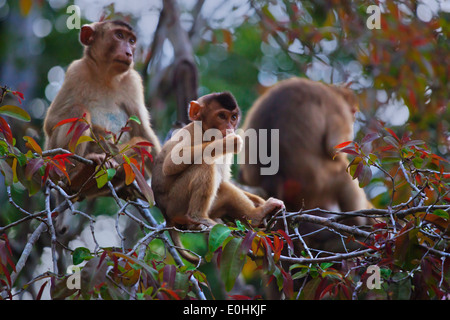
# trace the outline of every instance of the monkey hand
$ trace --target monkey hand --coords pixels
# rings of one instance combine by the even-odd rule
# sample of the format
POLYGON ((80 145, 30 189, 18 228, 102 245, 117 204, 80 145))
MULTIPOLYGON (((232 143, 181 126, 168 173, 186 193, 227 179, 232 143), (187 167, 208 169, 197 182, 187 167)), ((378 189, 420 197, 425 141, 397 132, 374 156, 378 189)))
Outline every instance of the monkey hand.
POLYGON ((277 212, 278 211, 285 208, 284 202, 278 199, 272 197, 268 199, 266 203, 267 204, 273 207, 273 211, 277 212))
POLYGON ((103 154, 91 153, 87 155, 86 154, 86 159, 93 161, 95 164, 96 165, 100 165, 105 164, 103 165, 107 168, 106 169, 114 168, 115 169, 119 167, 119 165, 116 160, 113 159, 113 158, 106 161, 105 160, 106 154, 102 153, 103 154))
MULTIPOLYGON (((235 133, 229 133, 224 139, 225 145, 228 146, 233 146, 233 151, 234 153, 238 153, 242 150, 243 144, 243 140, 240 136, 235 133)), ((225 150, 229 150, 228 148, 225 150)))

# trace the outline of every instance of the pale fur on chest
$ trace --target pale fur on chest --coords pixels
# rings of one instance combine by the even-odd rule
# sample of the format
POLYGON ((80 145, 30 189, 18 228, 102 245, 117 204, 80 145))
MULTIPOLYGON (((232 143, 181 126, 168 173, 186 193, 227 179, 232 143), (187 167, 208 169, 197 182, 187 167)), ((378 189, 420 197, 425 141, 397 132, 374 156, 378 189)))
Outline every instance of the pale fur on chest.
POLYGON ((224 181, 228 181, 231 177, 231 167, 232 154, 227 154, 215 160, 214 167, 215 172, 214 179, 215 179, 214 184, 215 190, 217 190, 222 182, 224 181))
POLYGON ((99 105, 91 110, 91 120, 92 124, 105 128, 105 130, 118 134, 123 126, 124 127, 128 119, 128 116, 125 110, 114 104, 110 105, 104 104, 106 105, 99 105))

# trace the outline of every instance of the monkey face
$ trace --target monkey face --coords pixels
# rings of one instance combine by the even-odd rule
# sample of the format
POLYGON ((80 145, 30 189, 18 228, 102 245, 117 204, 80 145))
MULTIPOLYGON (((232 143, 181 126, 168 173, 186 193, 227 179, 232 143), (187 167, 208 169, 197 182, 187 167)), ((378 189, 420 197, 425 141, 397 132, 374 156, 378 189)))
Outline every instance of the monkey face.
POLYGON ((115 69, 119 72, 124 72, 128 70, 133 64, 133 58, 136 45, 136 37, 133 32, 121 27, 117 27, 110 30, 110 34, 111 44, 111 51, 112 55, 111 60, 115 69))
POLYGON ((127 71, 133 67, 133 58, 136 45, 136 36, 131 27, 127 23, 120 21, 105 21, 83 26, 80 33, 80 41, 88 48, 88 52, 87 56, 93 58, 96 62, 100 62, 103 69, 113 70, 113 73, 122 73, 127 71))
POLYGON ((223 137, 230 133, 235 131, 238 126, 240 118, 240 110, 237 106, 233 108, 226 108, 217 101, 212 99, 207 105, 202 105, 203 102, 192 101, 190 105, 189 114, 191 121, 201 121, 203 131, 206 131, 210 129, 216 129, 220 131, 223 137))
MULTIPOLYGON (((239 114, 237 108, 231 111, 221 107, 219 105, 212 110, 214 110, 211 114, 209 123, 205 123, 209 128, 215 128, 221 131, 222 135, 225 136, 229 133, 233 132, 236 130, 239 120, 239 114)), ((210 104, 217 104, 215 101, 210 104)))

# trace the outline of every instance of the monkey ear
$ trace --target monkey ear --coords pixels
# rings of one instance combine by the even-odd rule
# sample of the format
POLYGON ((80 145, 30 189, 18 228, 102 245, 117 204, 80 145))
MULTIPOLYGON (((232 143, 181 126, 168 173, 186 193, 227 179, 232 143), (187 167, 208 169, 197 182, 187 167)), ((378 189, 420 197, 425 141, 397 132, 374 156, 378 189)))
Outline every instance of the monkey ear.
POLYGON ((83 25, 80 32, 80 40, 82 44, 88 46, 92 44, 94 40, 94 28, 90 25, 83 25))
POLYGON ((189 111, 189 118, 193 121, 197 120, 199 119, 200 111, 202 107, 199 103, 198 101, 191 101, 190 103, 188 113, 189 111))

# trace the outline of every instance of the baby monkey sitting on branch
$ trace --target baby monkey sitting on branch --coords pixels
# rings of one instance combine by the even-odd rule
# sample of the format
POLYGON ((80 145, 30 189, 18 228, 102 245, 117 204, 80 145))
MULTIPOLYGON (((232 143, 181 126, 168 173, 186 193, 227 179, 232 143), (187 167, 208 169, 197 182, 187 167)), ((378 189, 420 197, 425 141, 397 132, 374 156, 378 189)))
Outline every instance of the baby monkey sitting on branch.
MULTIPOLYGON (((176 132, 164 146, 155 161, 152 182, 152 187, 156 203, 165 217, 169 226, 192 229, 209 228, 218 223, 222 217, 249 220, 251 225, 256 227, 260 225, 265 217, 271 213, 284 208, 283 202, 274 198, 266 200, 238 188, 230 182, 231 174, 231 159, 235 153, 239 153, 242 147, 242 138, 235 133, 240 121, 241 113, 236 101, 232 94, 227 92, 209 94, 191 102, 189 108, 189 117, 193 122, 176 132)), ((183 250, 179 253, 189 261, 196 263, 199 259, 183 250)), ((182 247, 178 232, 171 232, 175 245, 182 247)))

